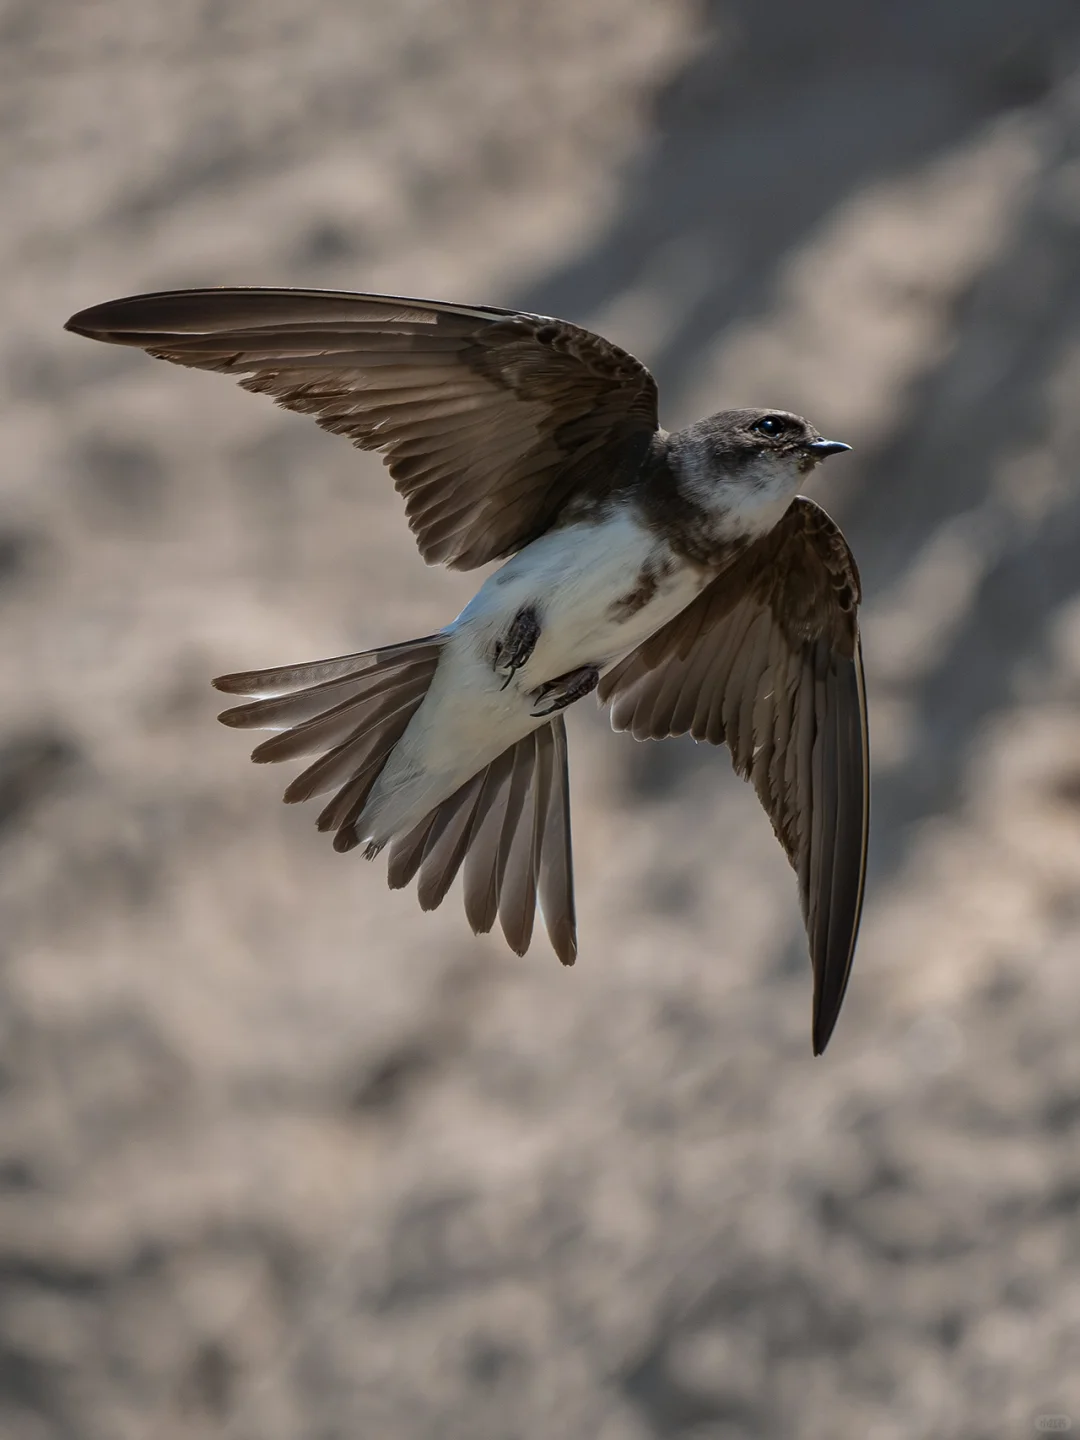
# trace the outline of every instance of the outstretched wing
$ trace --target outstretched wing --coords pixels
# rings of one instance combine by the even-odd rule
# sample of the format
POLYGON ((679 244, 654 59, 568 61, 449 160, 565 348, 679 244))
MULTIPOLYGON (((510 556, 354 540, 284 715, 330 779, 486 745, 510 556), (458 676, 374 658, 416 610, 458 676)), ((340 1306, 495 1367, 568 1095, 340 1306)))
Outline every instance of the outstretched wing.
POLYGON ((66 328, 95 339, 144 348, 151 354, 183 365, 234 374, 248 390, 267 393, 287 409, 309 413, 326 430, 346 435, 361 449, 383 451, 424 560, 466 570, 514 552, 545 531, 571 496, 602 496, 638 467, 657 427, 657 393, 651 374, 635 358, 595 334, 558 320, 503 310, 344 292, 247 288, 169 292, 121 299, 85 310, 68 320, 66 328))
POLYGON ((848 981, 862 908, 869 816, 868 733, 857 609, 861 594, 857 568, 840 530, 819 506, 799 496, 777 526, 704 590, 694 603, 609 672, 601 681, 600 700, 612 700, 612 726, 643 740, 690 733, 695 739, 728 744, 736 772, 752 782, 798 878, 814 976, 813 1048, 820 1055, 832 1034, 848 981))

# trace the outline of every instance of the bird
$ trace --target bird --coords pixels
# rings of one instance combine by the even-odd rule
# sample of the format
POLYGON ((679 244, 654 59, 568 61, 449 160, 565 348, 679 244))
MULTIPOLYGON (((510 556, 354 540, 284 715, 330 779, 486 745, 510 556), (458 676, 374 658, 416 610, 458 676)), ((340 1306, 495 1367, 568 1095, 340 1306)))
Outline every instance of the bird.
POLYGON ((274 732, 252 752, 255 762, 310 761, 284 792, 286 803, 329 795, 317 822, 339 852, 388 853, 388 883, 398 889, 415 879, 421 908, 437 908, 462 870, 465 914, 475 934, 500 928, 515 953, 528 950, 538 908, 558 960, 572 966, 577 950, 565 709, 592 693, 609 708, 612 727, 643 741, 681 735, 728 749, 736 773, 752 783, 797 878, 812 968, 812 1049, 819 1056, 833 1033, 850 975, 863 902, 869 822, 868 724, 858 615, 861 588, 857 565, 838 525, 798 489, 820 461, 849 449, 788 410, 729 408, 672 433, 659 426, 657 385, 644 363, 599 335, 564 320, 489 306, 325 290, 228 287, 136 295, 84 309, 65 323, 68 331, 190 367, 222 373, 384 458, 424 561, 464 571, 500 561, 456 619, 433 634, 336 658, 224 675, 212 685, 241 701, 218 717, 226 726, 274 732))

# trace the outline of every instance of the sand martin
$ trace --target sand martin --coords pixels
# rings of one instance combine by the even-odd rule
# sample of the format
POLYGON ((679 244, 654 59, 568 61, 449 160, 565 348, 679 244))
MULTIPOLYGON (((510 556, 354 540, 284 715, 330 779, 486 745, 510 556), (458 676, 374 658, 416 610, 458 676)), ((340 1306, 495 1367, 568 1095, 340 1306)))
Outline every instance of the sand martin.
POLYGON ((841 530, 818 505, 795 493, 819 461, 849 448, 781 409, 729 409, 671 434, 659 427, 656 383, 640 361, 596 334, 556 319, 493 308, 373 295, 302 290, 226 288, 135 296, 94 307, 69 319, 67 329, 188 366, 225 373, 385 459, 425 561, 465 569, 502 561, 455 620, 434 635, 328 660, 223 676, 214 685, 246 700, 220 716, 225 725, 277 732, 252 752, 257 762, 316 757, 284 792, 288 803, 329 794, 318 821, 338 851, 389 852, 388 883, 401 888, 417 877, 420 906, 438 907, 461 868, 466 915, 475 933, 490 931, 497 919, 517 954, 529 948, 537 902, 559 960, 571 965, 577 953, 566 741, 562 711, 592 692, 611 707, 611 726, 644 740, 679 735, 728 746, 737 773, 752 782, 798 879, 813 969, 812 1048, 821 1054, 833 1030, 848 980, 862 906, 868 821, 867 723, 857 614, 861 584, 841 530))

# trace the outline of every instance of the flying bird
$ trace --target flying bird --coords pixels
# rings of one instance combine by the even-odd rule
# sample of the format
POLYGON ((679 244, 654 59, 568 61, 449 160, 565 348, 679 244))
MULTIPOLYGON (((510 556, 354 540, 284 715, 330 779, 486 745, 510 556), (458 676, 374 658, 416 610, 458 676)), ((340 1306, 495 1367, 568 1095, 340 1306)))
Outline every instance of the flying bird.
POLYGON ((819 1055, 831 1037, 849 977, 862 906, 868 826, 868 738, 858 618, 861 582, 838 525, 797 489, 821 460, 850 448, 782 409, 728 409, 671 434, 659 426, 657 386, 645 365, 604 338, 561 320, 500 309, 367 294, 292 289, 222 288, 134 296, 83 310, 65 328, 187 366, 224 373, 384 457, 424 560, 463 570, 502 560, 458 617, 434 635, 333 659, 219 677, 215 687, 245 700, 219 717, 228 726, 276 732, 253 751, 255 761, 311 760, 284 792, 287 803, 329 795, 317 822, 341 852, 360 847, 370 859, 389 846, 388 880, 395 889, 417 878, 420 906, 436 908, 462 868, 465 911, 474 932, 490 932, 497 918, 513 951, 528 950, 537 903, 557 957, 570 966, 577 952, 564 710, 592 692, 611 707, 611 726, 643 740, 685 734, 729 749, 737 773, 752 782, 797 877, 813 972, 812 1044, 819 1055))

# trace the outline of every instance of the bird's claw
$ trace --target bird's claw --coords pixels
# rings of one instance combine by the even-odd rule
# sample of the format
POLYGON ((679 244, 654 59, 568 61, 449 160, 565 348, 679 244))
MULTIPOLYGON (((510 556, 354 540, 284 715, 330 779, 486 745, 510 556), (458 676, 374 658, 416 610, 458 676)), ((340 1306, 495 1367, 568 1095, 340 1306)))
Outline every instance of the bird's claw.
POLYGON ((500 690, 505 690, 516 674, 530 659, 541 634, 541 625, 536 609, 532 606, 526 606, 519 610, 505 633, 495 644, 493 654, 493 668, 496 674, 506 675, 500 690))
POLYGON ((586 665, 548 682, 533 692, 532 699, 539 707, 530 711, 532 718, 545 718, 557 713, 591 692, 597 687, 600 677, 599 668, 593 665, 586 665))

